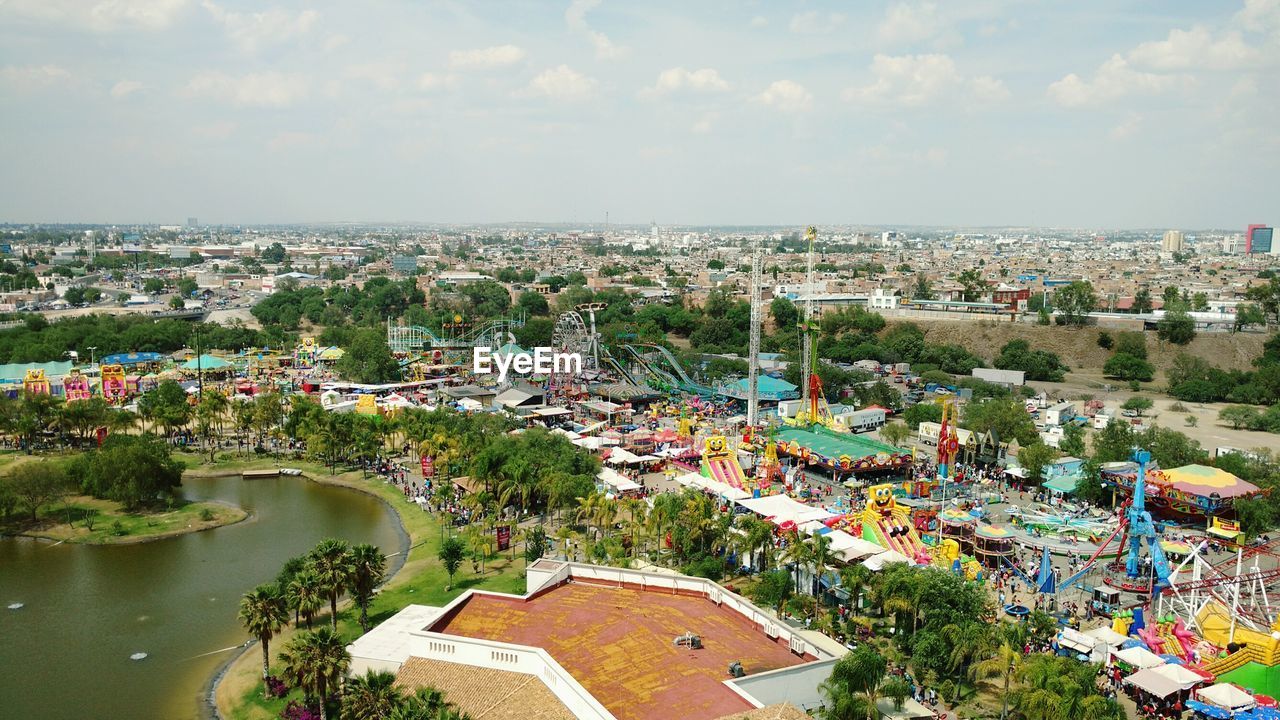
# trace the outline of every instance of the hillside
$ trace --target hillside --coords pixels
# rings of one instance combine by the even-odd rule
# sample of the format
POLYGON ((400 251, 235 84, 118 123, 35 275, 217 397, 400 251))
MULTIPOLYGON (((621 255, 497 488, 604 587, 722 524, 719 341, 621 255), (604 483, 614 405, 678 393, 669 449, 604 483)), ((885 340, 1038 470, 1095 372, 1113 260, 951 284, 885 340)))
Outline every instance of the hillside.
MULTIPOLYGON (((1112 352, 1097 346, 1099 329, 1090 327, 1082 328, 1048 327, 1018 323, 986 321, 912 321, 924 331, 930 343, 958 344, 989 362, 996 356, 1003 345, 1014 339, 1024 339, 1034 348, 1056 353, 1071 370, 1099 371, 1112 352)), ((1160 370, 1167 369, 1178 352, 1187 352, 1224 369, 1249 369, 1253 360, 1261 354, 1263 344, 1268 336, 1262 333, 1199 333, 1187 347, 1180 347, 1160 342, 1154 332, 1146 332, 1149 361, 1160 370)), ((889 320, 890 325, 902 321, 889 320)), ((1110 331, 1114 338, 1118 331, 1110 331)))

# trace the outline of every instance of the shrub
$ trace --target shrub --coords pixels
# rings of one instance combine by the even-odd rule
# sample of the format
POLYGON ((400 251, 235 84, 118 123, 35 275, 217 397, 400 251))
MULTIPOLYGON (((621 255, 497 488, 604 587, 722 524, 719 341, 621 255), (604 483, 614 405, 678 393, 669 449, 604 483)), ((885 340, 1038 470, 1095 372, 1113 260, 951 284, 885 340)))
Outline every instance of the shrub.
POLYGON ((117 536, 123 536, 127 534, 127 531, 120 520, 115 520, 111 526, 111 534, 117 536))
POLYGON ((1098 336, 1097 341, 1098 346, 1105 349, 1110 349, 1114 346, 1114 341, 1111 335, 1105 331, 1101 331, 1098 336))
POLYGON ((214 520, 214 514, 211 509, 207 508, 202 508, 199 513, 199 517, 201 521, 208 522, 214 520))

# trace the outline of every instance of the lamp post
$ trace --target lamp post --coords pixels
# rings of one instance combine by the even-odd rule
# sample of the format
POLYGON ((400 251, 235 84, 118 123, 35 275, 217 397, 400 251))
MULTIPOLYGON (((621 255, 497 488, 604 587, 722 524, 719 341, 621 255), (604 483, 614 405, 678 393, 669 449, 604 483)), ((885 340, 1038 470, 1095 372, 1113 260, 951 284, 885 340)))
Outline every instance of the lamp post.
POLYGON ((91 354, 91 366, 95 364, 95 356, 94 354, 96 350, 96 346, 90 346, 87 348, 91 354))
POLYGON ((202 403, 203 397, 203 367, 201 350, 198 325, 194 330, 194 335, 196 355, 198 390, 198 401, 202 403))

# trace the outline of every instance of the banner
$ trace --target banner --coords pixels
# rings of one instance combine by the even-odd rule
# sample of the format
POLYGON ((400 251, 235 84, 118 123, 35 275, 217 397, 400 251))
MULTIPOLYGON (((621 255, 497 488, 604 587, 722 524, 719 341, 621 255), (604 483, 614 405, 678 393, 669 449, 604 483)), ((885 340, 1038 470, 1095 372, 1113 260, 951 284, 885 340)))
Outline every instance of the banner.
POLYGON ((511 534, 511 530, 510 526, 499 526, 496 528, 497 548, 499 552, 504 551, 510 548, 511 534))
POLYGON ((434 477, 434 461, 432 457, 425 455, 421 457, 421 465, 422 475, 424 479, 428 479, 434 477))

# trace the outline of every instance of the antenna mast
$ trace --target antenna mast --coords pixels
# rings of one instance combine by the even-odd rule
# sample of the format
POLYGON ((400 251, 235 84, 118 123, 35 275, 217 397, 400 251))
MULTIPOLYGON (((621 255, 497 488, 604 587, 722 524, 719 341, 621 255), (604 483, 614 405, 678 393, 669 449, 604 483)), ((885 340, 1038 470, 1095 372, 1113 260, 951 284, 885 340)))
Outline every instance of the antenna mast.
POLYGON ((755 237, 752 242, 750 315, 749 355, 747 425, 752 428, 759 427, 759 394, 758 385, 762 314, 762 255, 760 237, 755 237))
MULTIPOLYGON (((807 268, 803 317, 800 326, 802 337, 802 363, 801 382, 803 390, 801 407, 807 411, 815 401, 811 396, 809 377, 817 370, 810 358, 814 349, 814 339, 811 334, 811 327, 813 320, 814 270, 815 261, 814 254, 814 245, 816 238, 816 227, 809 226, 805 235, 808 245, 807 268)), ((818 419, 811 413, 807 421, 811 423, 818 419)))

